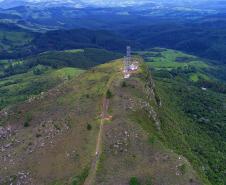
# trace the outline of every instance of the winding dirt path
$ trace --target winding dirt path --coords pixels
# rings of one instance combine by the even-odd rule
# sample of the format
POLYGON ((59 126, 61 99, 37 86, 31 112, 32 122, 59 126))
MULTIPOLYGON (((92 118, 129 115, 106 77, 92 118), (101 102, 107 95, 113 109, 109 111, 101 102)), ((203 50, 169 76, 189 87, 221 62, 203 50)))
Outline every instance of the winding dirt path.
POLYGON ((99 160, 101 155, 101 146, 102 142, 103 128, 104 122, 106 118, 107 114, 107 112, 109 105, 109 99, 106 99, 105 96, 103 100, 102 111, 101 115, 100 126, 99 131, 96 144, 95 156, 92 162, 91 167, 89 172, 89 176, 86 179, 84 183, 84 185, 93 185, 95 181, 96 173, 98 165, 99 160))
MULTIPOLYGON (((93 158, 89 173, 89 174, 85 181, 83 185, 94 185, 96 176, 97 166, 98 168, 98 163, 100 159, 102 149, 101 146, 102 145, 104 121, 107 120, 109 120, 108 110, 110 101, 106 97, 104 92, 102 103, 101 117, 99 131, 96 143, 96 147, 95 154, 94 158, 93 158)), ((123 75, 121 70, 119 68, 119 71, 114 74, 108 81, 106 86, 106 90, 110 88, 114 80, 117 79, 118 76, 122 76, 123 75)))

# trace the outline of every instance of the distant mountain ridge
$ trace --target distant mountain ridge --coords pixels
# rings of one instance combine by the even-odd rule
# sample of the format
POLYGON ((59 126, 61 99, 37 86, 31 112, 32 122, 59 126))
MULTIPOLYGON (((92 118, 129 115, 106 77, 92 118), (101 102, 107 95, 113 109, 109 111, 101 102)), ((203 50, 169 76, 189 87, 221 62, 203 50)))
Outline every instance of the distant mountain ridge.
POLYGON ((21 6, 32 6, 43 7, 60 6, 66 6, 80 8, 84 6, 84 3, 81 2, 76 0, 77 1, 67 0, 64 1, 56 0, 51 1, 47 0, 42 1, 38 0, 32 0, 34 1, 28 0, 4 0, 0 2, 0 6, 5 9, 21 6))
POLYGON ((158 0, 142 0, 138 1, 134 0, 122 0, 124 1, 116 0, 107 0, 103 1, 97 0, 63 0, 65 1, 59 0, 9 0, 0 0, 0 6, 5 9, 20 6, 28 6, 49 7, 65 6, 69 7, 82 8, 91 6, 98 7, 119 7, 140 6, 148 4, 154 4, 159 7, 160 6, 172 6, 172 5, 188 7, 199 4, 209 2, 215 2, 212 0, 200 0, 197 2, 193 0, 174 0, 170 1, 162 0, 156 1, 158 0))
POLYGON ((146 1, 135 2, 134 0, 120 1, 122 2, 116 1, 102 1, 94 0, 88 1, 80 0, 82 1, 76 0, 64 0, 66 1, 56 0, 51 1, 49 0, 15 0, 3 0, 1 1, 0 2, 0 6, 3 8, 8 9, 6 8, 11 8, 19 6, 24 6, 51 7, 55 7, 64 6, 69 7, 82 8, 90 6, 107 7, 112 7, 119 6, 119 7, 123 6, 140 5, 141 5, 148 2, 146 1))

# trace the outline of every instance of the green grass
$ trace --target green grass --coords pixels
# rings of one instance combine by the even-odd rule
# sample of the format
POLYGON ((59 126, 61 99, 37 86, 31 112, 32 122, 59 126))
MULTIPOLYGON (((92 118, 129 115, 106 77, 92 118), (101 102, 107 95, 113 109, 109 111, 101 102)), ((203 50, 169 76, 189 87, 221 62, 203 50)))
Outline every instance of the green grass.
MULTIPOLYGON (((221 88, 214 88, 216 89, 207 88, 207 91, 203 91, 200 87, 200 83, 206 86, 200 82, 208 82, 209 86, 218 84, 221 79, 216 75, 213 77, 207 70, 217 71, 219 67, 206 63, 201 59, 178 52, 170 50, 160 50, 162 51, 154 52, 143 52, 142 55, 145 59, 147 63, 152 69, 152 74, 154 78, 156 87, 156 95, 160 98, 162 105, 160 108, 156 107, 161 121, 161 131, 159 132, 155 130, 152 124, 145 124, 149 121, 140 120, 141 125, 147 132, 151 133, 166 146, 172 149, 179 154, 185 156, 191 163, 198 173, 204 184, 223 185, 226 183, 225 173, 226 169, 225 165, 226 159, 226 140, 225 136, 226 132, 225 121, 226 116, 225 109, 226 95, 221 89, 226 87, 224 83, 221 84, 221 88), (179 57, 189 57, 193 59, 186 62, 187 63, 175 61, 179 57), (189 68, 185 66, 190 64, 193 68, 189 68)), ((183 165, 178 167, 182 174, 186 173, 186 166, 183 165)))
MULTIPOLYGON (((34 141, 43 137, 45 133, 36 132, 32 132, 29 130, 42 127, 46 129, 49 123, 55 129, 63 131, 57 136, 59 140, 56 139, 57 143, 50 151, 48 146, 43 148, 43 152, 48 154, 43 157, 39 155, 32 155, 32 160, 25 158, 22 166, 36 174, 37 184, 49 184, 53 185, 64 184, 78 185, 83 184, 88 174, 88 168, 91 163, 95 150, 96 138, 98 134, 100 121, 99 118, 102 98, 108 88, 106 86, 111 76, 118 72, 122 62, 120 61, 112 65, 120 66, 116 68, 111 68, 111 64, 104 64, 99 67, 84 72, 80 70, 71 68, 55 69, 47 68, 43 74, 39 75, 34 75, 32 70, 25 74, 12 76, 7 80, 12 80, 12 78, 22 80, 20 83, 24 83, 29 82, 37 78, 47 80, 41 83, 46 83, 49 81, 57 81, 58 84, 64 73, 66 77, 69 75, 77 75, 83 72, 82 74, 67 81, 51 91, 48 95, 46 94, 41 98, 25 104, 19 104, 13 107, 16 117, 9 115, 9 122, 15 124, 23 124, 26 128, 22 129, 25 133, 19 136, 23 137, 30 136, 29 141, 34 141), (46 121, 50 119, 54 120, 52 124, 46 121), (70 130, 66 131, 65 126, 69 126, 70 130), (66 157, 65 154, 70 152, 70 157, 66 157), (23 119, 18 123, 17 118, 23 119), (41 123, 40 119, 47 120, 41 123), (28 112, 32 115, 30 116, 26 116, 28 112), (36 161, 37 161, 41 161, 37 166, 36 161), (86 126, 90 124, 92 128, 86 126), (88 93, 89 97, 86 96, 88 93)), ((24 151, 18 152, 16 156, 22 156, 24 151)), ((2 120, 2 125, 7 124, 8 117, 7 120, 2 120)), ((17 151, 20 146, 16 145, 13 151, 17 151)), ((10 173, 15 174, 12 170, 10 173)))
POLYGON ((56 70, 52 70, 50 74, 50 76, 55 77, 53 78, 58 78, 62 79, 65 78, 69 78, 69 79, 80 74, 80 73, 84 71, 84 70, 74 68, 68 67, 67 67, 60 69, 56 70))
POLYGON ((30 37, 27 33, 23 32, 15 32, 5 31, 1 31, 0 34, 0 39, 6 39, 13 42, 17 43, 22 41, 22 43, 27 43, 25 42, 31 41, 32 37, 30 37))
POLYGON ((8 51, 10 52, 14 52, 15 45, 16 46, 20 46, 24 45, 28 43, 32 40, 32 38, 31 34, 25 32, 15 31, 0 31, 0 52, 3 49, 8 51))
POLYGON ((85 180, 88 176, 89 172, 89 168, 85 168, 80 175, 78 175, 74 177, 73 177, 71 185, 83 185, 85 181, 85 180))
POLYGON ((8 64, 8 60, 0 60, 0 65, 4 65, 8 64))
POLYGON ((225 168, 223 164, 226 160, 226 151, 222 147, 226 145, 224 134, 226 130, 224 126, 224 117, 226 116, 223 110, 221 101, 225 101, 226 97, 220 93, 208 92, 202 92, 202 90, 192 86, 191 87, 187 81, 182 83, 176 80, 172 81, 163 81, 157 80, 156 82, 159 95, 162 101, 164 107, 160 112, 162 119, 162 131, 164 138, 165 136, 164 143, 165 143, 182 155, 188 158, 196 169, 202 175, 204 182, 206 178, 215 185, 222 185, 224 181, 223 175, 225 168), (206 170, 202 170, 204 166, 206 170), (171 101, 173 97, 174 101, 171 101))
POLYGON ((68 50, 60 51, 51 51, 42 53, 36 56, 30 57, 25 60, 29 62, 30 63, 35 64, 39 64, 51 66, 55 68, 64 67, 72 67, 85 69, 93 67, 97 65, 105 63, 115 59, 121 58, 122 56, 121 54, 105 50, 103 49, 87 48, 85 49, 68 50))
MULTIPOLYGON (((148 134, 149 138, 147 142, 152 145, 156 145, 159 143, 164 146, 185 157, 189 160, 200 176, 205 185, 223 185, 226 181, 225 177, 226 145, 225 137, 226 133, 225 120, 226 115, 225 110, 226 95, 216 91, 202 91, 197 84, 199 78, 210 78, 212 77, 200 72, 186 72, 181 68, 175 71, 162 68, 164 75, 155 70, 152 71, 156 86, 155 91, 156 95, 163 105, 160 107, 153 103, 154 108, 155 108, 161 122, 161 130, 157 129, 154 121, 149 118, 143 110, 133 113, 134 118, 148 134)), ((64 68, 56 70, 49 68, 44 68, 44 72, 40 75, 34 75, 32 70, 27 73, 13 76, 3 79, 0 83, 0 97, 3 107, 24 100, 31 95, 37 94, 54 86, 81 73, 83 71, 72 68, 64 68), (8 100, 5 105, 3 100, 8 100)), ((105 64, 91 70, 85 72, 76 79, 68 82, 65 87, 72 90, 57 98, 52 107, 58 106, 63 107, 68 107, 65 111, 72 110, 70 106, 81 105, 80 102, 84 103, 84 108, 90 108, 88 103, 93 102, 93 98, 103 96, 108 88, 107 82, 112 81, 109 79, 121 78, 118 71, 122 66, 122 61, 105 64), (76 88, 73 88, 75 84, 76 88)), ((79 175, 76 175, 72 180, 72 184, 79 185, 83 183, 87 174, 86 170, 79 175)), ((141 89, 129 91, 133 97, 145 98, 143 100, 147 101, 147 98, 141 93, 141 89)), ((142 79, 146 80, 149 74, 148 69, 143 65, 141 71, 143 72, 142 79)), ((178 168, 182 174, 187 174, 187 166, 182 165, 178 168)), ((32 122, 32 117, 25 117, 25 121, 32 122)), ((87 121, 86 119, 83 125, 87 133, 87 121)), ((43 104, 39 105, 40 110, 44 111, 43 104)), ((130 87, 127 83, 123 90, 130 87)), ((134 177, 131 183, 137 183, 134 177)), ((114 96, 111 100, 118 97, 114 96)), ((92 132, 94 128, 88 132, 92 132)))
POLYGON ((209 65, 197 58, 191 55, 185 54, 181 52, 168 49, 164 49, 166 50, 162 50, 154 52, 153 51, 149 52, 144 52, 140 53, 146 60, 146 61, 150 67, 157 69, 163 69, 170 70, 178 68, 182 68, 189 67, 189 66, 196 67, 202 69, 207 68, 210 66, 209 65))
POLYGON ((199 79, 199 75, 194 73, 195 74, 191 74, 190 79, 191 80, 195 82, 197 82, 199 79))
POLYGON ((53 69, 46 67, 44 67, 44 72, 40 75, 36 75, 34 74, 32 68, 29 72, 17 75, 15 75, 5 78, 0 81, 0 108, 3 108, 9 105, 17 103, 25 100, 34 95, 36 95, 42 92, 54 87, 64 81, 72 78, 78 75, 83 72, 83 70, 72 68, 53 69))
POLYGON ((130 185, 140 185, 139 181, 138 181, 137 177, 131 177, 129 184, 130 185))
POLYGON ((77 53, 84 52, 84 49, 73 49, 71 50, 66 50, 63 52, 70 53, 77 53))
POLYGON ((205 74, 199 73, 194 73, 190 74, 190 77, 189 77, 191 81, 196 82, 197 82, 201 79, 207 80, 211 80, 211 78, 205 74))

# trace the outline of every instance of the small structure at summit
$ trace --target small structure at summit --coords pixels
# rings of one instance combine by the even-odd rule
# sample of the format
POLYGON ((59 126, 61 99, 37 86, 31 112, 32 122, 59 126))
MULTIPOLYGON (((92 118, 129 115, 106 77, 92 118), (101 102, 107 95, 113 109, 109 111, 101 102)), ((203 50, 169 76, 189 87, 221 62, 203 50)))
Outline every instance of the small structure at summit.
POLYGON ((126 79, 130 78, 131 74, 131 72, 138 70, 138 62, 133 60, 131 54, 131 47, 129 46, 127 46, 126 56, 124 58, 124 70, 123 68, 124 78, 126 79))

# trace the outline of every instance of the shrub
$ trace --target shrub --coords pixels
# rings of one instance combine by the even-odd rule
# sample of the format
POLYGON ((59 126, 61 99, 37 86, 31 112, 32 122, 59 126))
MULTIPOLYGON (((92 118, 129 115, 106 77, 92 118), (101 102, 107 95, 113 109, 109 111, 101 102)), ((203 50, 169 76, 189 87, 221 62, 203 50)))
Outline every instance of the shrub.
POLYGON ((42 134, 38 133, 36 135, 37 138, 41 137, 41 135, 42 134))
POLYGON ((27 113, 25 116, 24 127, 29 127, 29 124, 32 119, 32 118, 31 114, 27 113))
POLYGON ((70 184, 75 185, 83 185, 85 181, 85 180, 88 176, 89 172, 89 169, 87 168, 85 168, 80 175, 78 175, 74 177, 73 176, 72 183, 70 184))
POLYGON ((106 98, 109 99, 113 96, 110 90, 107 90, 106 94, 106 98))
POLYGON ((138 181, 137 177, 131 177, 129 184, 130 185, 140 185, 139 181, 138 181))
POLYGON ((125 81, 122 82, 122 87, 127 87, 127 85, 125 81))
POLYGON ((29 127, 29 122, 25 121, 24 123, 24 127, 29 127))
POLYGON ((44 73, 45 69, 45 67, 41 66, 36 66, 33 70, 33 74, 36 75, 40 75, 44 73))
POLYGON ((186 164, 184 164, 178 167, 178 168, 182 175, 184 175, 186 172, 186 164))
POLYGON ((87 130, 91 130, 92 128, 92 127, 88 122, 87 126, 87 130))
POLYGON ((149 142, 150 144, 154 144, 156 141, 156 137, 154 136, 150 136, 149 138, 149 142))

